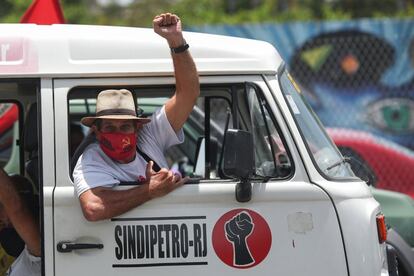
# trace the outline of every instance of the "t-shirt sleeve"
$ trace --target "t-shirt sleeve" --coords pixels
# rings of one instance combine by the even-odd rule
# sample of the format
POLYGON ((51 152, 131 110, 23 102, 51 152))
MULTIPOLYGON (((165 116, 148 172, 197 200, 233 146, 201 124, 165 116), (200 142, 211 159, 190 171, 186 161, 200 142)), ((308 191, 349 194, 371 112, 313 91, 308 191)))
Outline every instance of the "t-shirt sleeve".
POLYGON ((155 143, 158 148, 163 152, 173 145, 179 144, 184 141, 184 134, 182 128, 176 133, 169 122, 165 112, 165 106, 163 106, 156 110, 151 117, 151 123, 144 125, 142 132, 139 136, 139 139, 142 139, 145 144, 149 145, 155 143))
POLYGON ((97 149, 93 147, 88 147, 80 157, 77 163, 73 172, 73 176, 75 189, 78 197, 84 192, 93 188, 100 187, 112 187, 120 183, 118 179, 111 174, 105 161, 100 155, 97 149))
POLYGON ((41 259, 41 257, 39 256, 35 256, 31 254, 27 248, 27 247, 26 245, 22 254, 23 254, 27 255, 25 256, 29 261, 32 265, 36 265, 36 264, 40 263, 41 259))
POLYGON ((32 255, 28 250, 26 245, 24 249, 8 270, 5 275, 20 275, 18 276, 29 275, 34 276, 41 275, 41 257, 32 255))

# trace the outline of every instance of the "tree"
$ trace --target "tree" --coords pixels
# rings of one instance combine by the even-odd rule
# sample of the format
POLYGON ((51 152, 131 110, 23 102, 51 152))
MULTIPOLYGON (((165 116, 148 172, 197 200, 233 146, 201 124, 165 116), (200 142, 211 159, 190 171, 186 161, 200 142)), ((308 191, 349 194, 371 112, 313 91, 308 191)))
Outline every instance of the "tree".
POLYGON ((96 0, 60 0, 63 10, 64 15, 67 23, 78 24, 96 24, 97 18, 100 11, 100 7, 96 0))
POLYGON ((0 0, 0 18, 1 22, 6 23, 18 23, 21 17, 29 6, 30 6, 31 2, 31 0, 0 0))

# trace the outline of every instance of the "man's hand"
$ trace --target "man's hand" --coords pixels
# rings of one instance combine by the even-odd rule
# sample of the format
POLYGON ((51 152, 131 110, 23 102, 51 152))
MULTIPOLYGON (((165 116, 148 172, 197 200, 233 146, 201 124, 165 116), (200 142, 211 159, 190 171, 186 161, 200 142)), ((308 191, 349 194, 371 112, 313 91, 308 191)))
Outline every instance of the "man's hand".
POLYGON ((149 198, 154 198, 163 196, 167 194, 176 188, 184 184, 188 179, 188 177, 183 178, 178 174, 164 168, 157 172, 152 171, 153 164, 152 160, 147 164, 146 171, 146 183, 148 187, 149 198))
POLYGON ((178 47, 184 44, 184 38, 183 40, 181 21, 177 15, 169 13, 166 13, 155 16, 153 20, 153 26, 154 32, 158 34, 162 37, 166 39, 170 47, 173 48, 178 47))

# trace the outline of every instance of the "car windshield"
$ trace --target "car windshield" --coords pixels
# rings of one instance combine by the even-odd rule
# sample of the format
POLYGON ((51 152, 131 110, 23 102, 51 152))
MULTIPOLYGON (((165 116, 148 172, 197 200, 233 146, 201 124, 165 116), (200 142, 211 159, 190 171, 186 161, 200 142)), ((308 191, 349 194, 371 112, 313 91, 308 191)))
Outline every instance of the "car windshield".
POLYGON ((293 115, 306 144, 308 150, 318 169, 324 177, 331 179, 355 178, 355 176, 346 160, 342 156, 325 131, 321 123, 305 99, 300 88, 287 71, 285 68, 280 71, 279 77, 280 85, 285 98, 293 115))

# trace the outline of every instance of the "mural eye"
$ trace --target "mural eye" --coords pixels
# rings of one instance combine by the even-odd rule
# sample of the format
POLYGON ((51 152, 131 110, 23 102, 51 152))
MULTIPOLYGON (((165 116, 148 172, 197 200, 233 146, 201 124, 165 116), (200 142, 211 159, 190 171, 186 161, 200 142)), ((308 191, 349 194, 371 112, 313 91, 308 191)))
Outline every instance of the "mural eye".
POLYGON ((414 132, 414 101, 410 99, 402 98, 388 98, 376 102, 368 106, 367 117, 370 123, 382 130, 396 134, 406 133, 410 132, 414 132))
POLYGON ((291 72, 303 86, 307 86, 311 88, 315 83, 337 87, 346 87, 348 91, 356 91, 359 87, 369 85, 376 85, 386 71, 394 62, 395 51, 394 46, 382 38, 374 34, 357 30, 348 29, 331 32, 325 32, 310 38, 303 43, 300 47, 295 50, 290 62, 290 68, 291 72))

